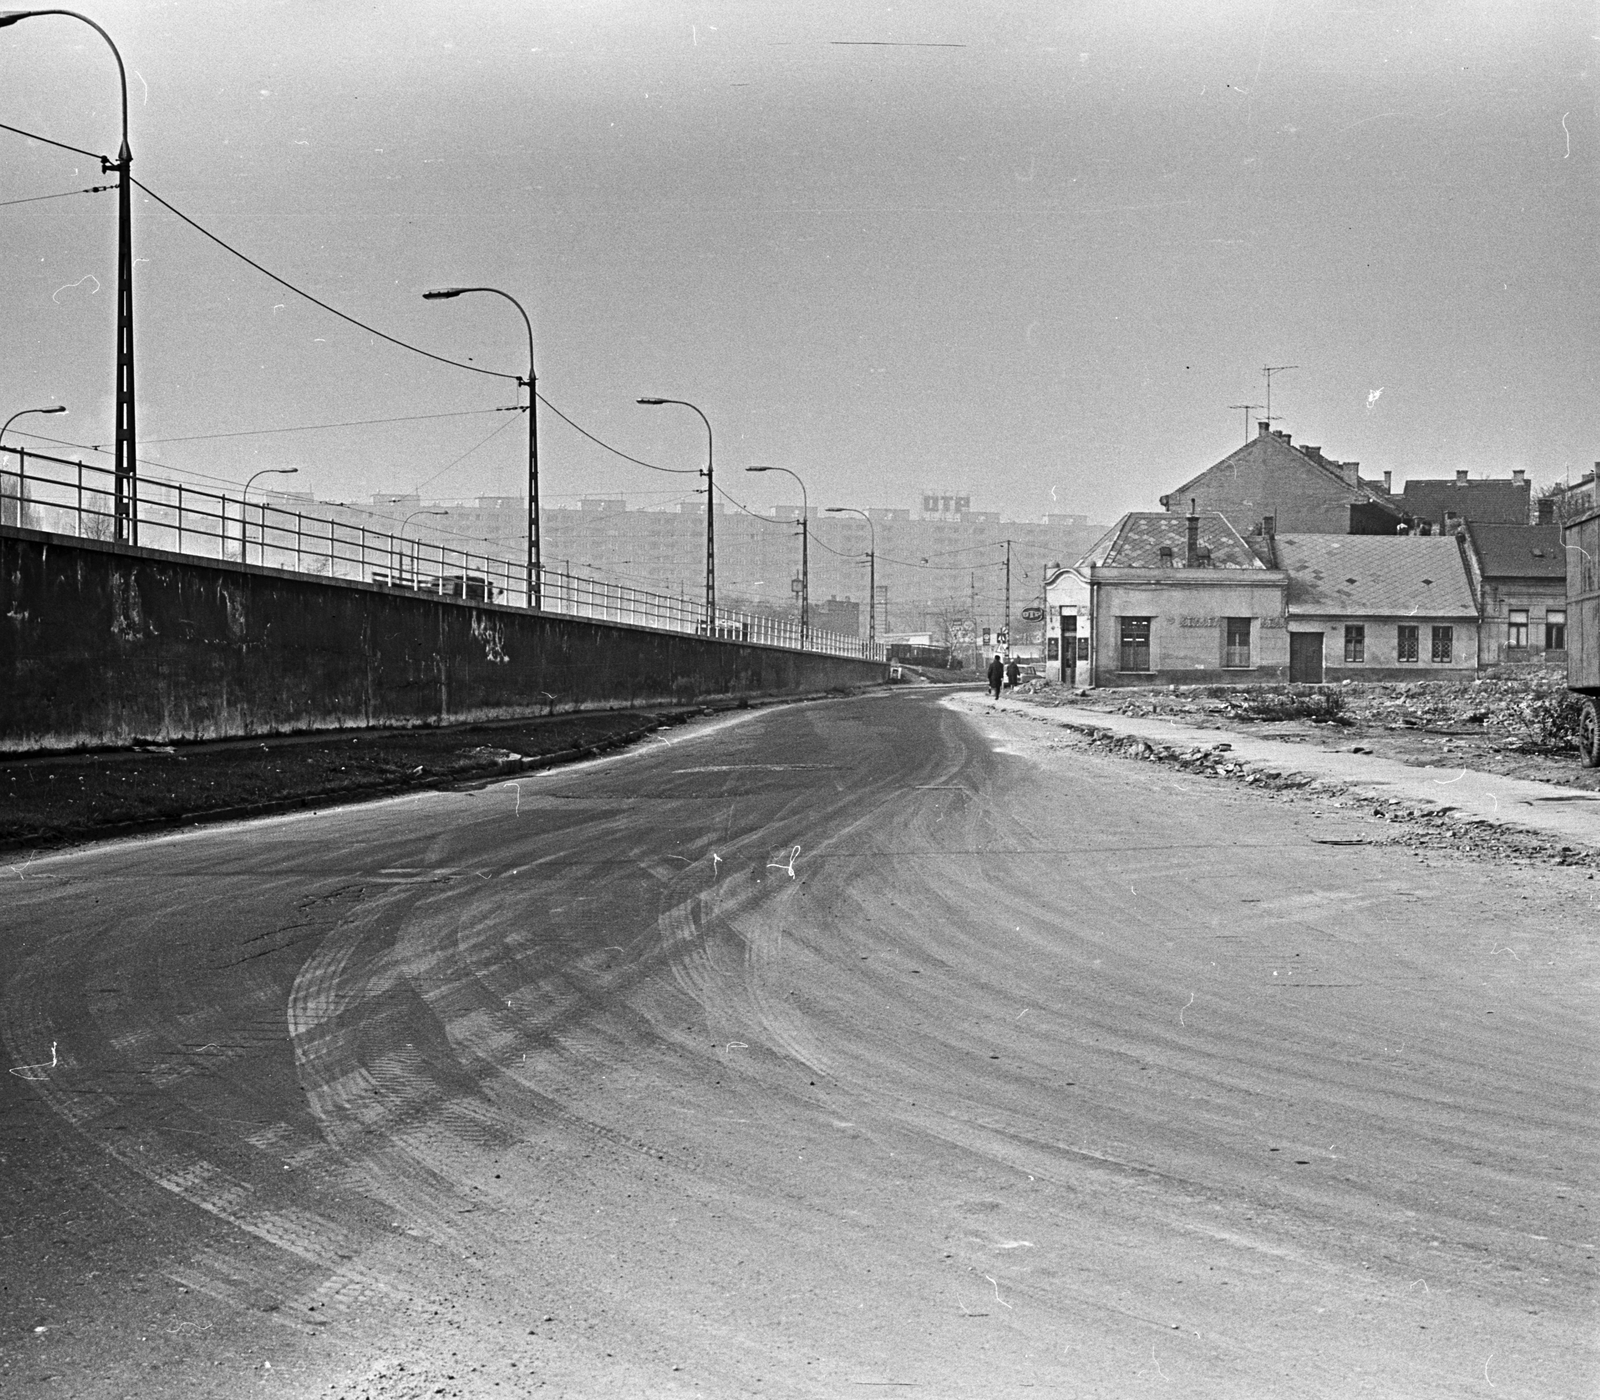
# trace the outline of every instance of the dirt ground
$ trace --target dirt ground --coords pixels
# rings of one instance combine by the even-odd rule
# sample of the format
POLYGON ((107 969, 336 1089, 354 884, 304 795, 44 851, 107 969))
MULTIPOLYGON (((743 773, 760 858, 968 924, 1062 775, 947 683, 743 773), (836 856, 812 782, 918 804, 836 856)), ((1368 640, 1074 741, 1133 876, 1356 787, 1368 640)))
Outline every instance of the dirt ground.
POLYGON ((54 846, 96 836, 129 834, 198 822, 260 815, 306 805, 327 805, 546 766, 603 752, 703 713, 701 706, 689 708, 587 712, 458 726, 279 736, 0 760, 0 846, 54 846))
POLYGON ((774 714, 718 717, 601 762, 532 777, 50 854, 9 876, 0 940, 0 1168, 18 1198, 0 1237, 0 1393, 162 1400, 406 1400, 533 1393, 577 1397, 1081 1396, 1569 1396, 1594 1393, 1594 890, 1591 870, 1433 847, 1434 829, 1315 784, 1278 789, 1237 770, 1226 749, 1162 762, 1041 721, 1062 711, 953 713, 962 698, 904 692, 774 714))
POLYGON ((1365 752, 1417 766, 1448 766, 1600 792, 1600 771, 1581 767, 1574 739, 1565 732, 1569 702, 1562 673, 1548 668, 1507 668, 1460 682, 1427 681, 1408 684, 1347 685, 1334 689, 1303 687, 1173 687, 1076 692, 1041 680, 1020 687, 1015 698, 1043 706, 1064 705, 1091 711, 1163 718, 1200 728, 1252 733, 1258 736, 1334 750, 1365 752), (1338 696, 1334 719, 1296 718, 1278 721, 1249 718, 1253 700, 1307 701, 1318 694, 1338 696))

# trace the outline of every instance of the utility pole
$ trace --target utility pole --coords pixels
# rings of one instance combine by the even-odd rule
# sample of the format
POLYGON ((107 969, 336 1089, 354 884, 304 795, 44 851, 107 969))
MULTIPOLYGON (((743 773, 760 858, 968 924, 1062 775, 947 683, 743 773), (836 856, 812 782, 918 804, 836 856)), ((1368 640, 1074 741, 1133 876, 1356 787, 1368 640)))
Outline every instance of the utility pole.
POLYGON ((105 29, 93 20, 73 10, 53 9, 0 11, 0 30, 30 18, 52 16, 75 18, 96 31, 111 50, 118 70, 121 118, 121 143, 116 161, 100 156, 101 173, 118 172, 118 219, 114 479, 114 536, 117 543, 138 544, 138 473, 134 371, 134 320, 131 209, 132 157, 129 139, 129 111, 125 66, 119 50, 105 29))
POLYGON ((1252 410, 1263 407, 1263 405, 1251 403, 1229 405, 1231 409, 1244 409, 1244 441, 1247 446, 1252 437, 1250 425, 1250 414, 1252 410))
POLYGON ((1009 655, 1011 651, 1011 552, 1012 542, 1009 538, 1005 541, 1006 549, 1005 577, 1004 626, 1006 638, 1006 650, 1009 655))
POLYGON ((1262 368, 1266 379, 1266 402, 1265 406, 1268 423, 1273 421, 1271 413, 1271 402, 1272 374, 1298 369, 1298 365, 1280 365, 1278 366, 1266 366, 1262 368))
POLYGON ((976 606, 976 595, 975 572, 969 572, 969 582, 971 625, 971 643, 975 666, 981 661, 982 655, 979 645, 979 633, 976 606))

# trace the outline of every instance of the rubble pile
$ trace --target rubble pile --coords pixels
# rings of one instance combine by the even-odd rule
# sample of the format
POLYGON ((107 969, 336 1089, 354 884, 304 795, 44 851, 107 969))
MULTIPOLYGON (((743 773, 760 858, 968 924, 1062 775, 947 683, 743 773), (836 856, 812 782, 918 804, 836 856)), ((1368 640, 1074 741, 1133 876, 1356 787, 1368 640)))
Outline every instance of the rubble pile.
POLYGON ((1090 747, 1098 746, 1120 756, 1154 762, 1172 764, 1186 771, 1212 776, 1237 778, 1249 784, 1263 783, 1278 787, 1305 787, 1316 781, 1308 775, 1249 765, 1230 757, 1232 744, 1220 742, 1184 746, 1156 743, 1138 736, 1121 736, 1107 730, 1093 729, 1087 734, 1090 747))
POLYGON ((1161 691, 1070 692, 1042 681, 1018 690, 1041 703, 1060 705, 1088 699, 1090 707, 1134 717, 1163 716, 1194 722, 1210 719, 1219 723, 1296 723, 1484 736, 1512 752, 1565 754, 1575 748, 1581 699, 1567 690, 1562 672, 1543 666, 1512 668, 1460 680, 1424 680, 1406 683, 1345 683, 1335 686, 1282 685, 1169 687, 1161 691))
POLYGON ((1509 747, 1530 750, 1564 751, 1574 747, 1581 699, 1567 690, 1559 673, 1542 670, 1504 675, 1488 675, 1468 681, 1422 681, 1403 685, 1351 687, 1350 709, 1362 722, 1400 728, 1455 729, 1467 726, 1504 735, 1509 747))
POLYGON ((1554 843, 1540 834, 1506 826, 1442 803, 1430 803, 1363 792, 1347 783, 1301 772, 1245 763, 1232 756, 1232 746, 1224 741, 1182 747, 1076 724, 1085 735, 1089 747, 1121 757, 1171 765, 1190 774, 1227 780, 1292 797, 1297 792, 1395 824, 1394 833, 1372 840, 1339 840, 1333 844, 1370 844, 1399 846, 1414 851, 1439 850, 1600 870, 1600 852, 1554 843))
POLYGON ((1241 719, 1274 722, 1305 720, 1314 723, 1349 725, 1356 722, 1345 713, 1346 701, 1345 691, 1311 687, 1277 688, 1252 688, 1227 695, 1224 699, 1228 714, 1241 719))

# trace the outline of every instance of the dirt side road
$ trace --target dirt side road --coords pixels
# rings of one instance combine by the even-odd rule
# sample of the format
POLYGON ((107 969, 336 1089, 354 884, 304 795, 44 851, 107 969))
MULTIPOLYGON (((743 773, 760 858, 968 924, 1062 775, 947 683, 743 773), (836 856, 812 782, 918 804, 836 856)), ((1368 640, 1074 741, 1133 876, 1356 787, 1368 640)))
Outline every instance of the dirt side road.
POLYGON ((1577 1396, 1595 1393, 1595 884, 1583 869, 1527 868, 1364 844, 1383 828, 1370 816, 1109 757, 1017 716, 964 716, 904 693, 750 714, 604 760, 466 793, 438 793, 51 856, 12 869, 0 938, 0 1027, 8 1063, 0 1127, 9 1205, 0 1256, 0 1393, 93 1396, 347 1395, 1072 1396, 1577 1396))

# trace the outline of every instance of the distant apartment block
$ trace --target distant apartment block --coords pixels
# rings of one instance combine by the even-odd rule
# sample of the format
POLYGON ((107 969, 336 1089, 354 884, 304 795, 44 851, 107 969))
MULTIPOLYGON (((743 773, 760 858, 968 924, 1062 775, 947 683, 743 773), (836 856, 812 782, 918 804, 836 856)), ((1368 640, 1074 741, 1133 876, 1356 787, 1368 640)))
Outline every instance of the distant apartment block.
MULTIPOLYGON (((976 618, 979 626, 998 626, 1003 612, 1005 541, 1011 539, 1013 610, 1019 610, 1040 593, 1045 564, 1082 555, 1098 534, 1087 514, 1055 513, 1030 521, 1003 521, 999 512, 974 510, 967 493, 923 492, 919 509, 870 507, 871 526, 857 514, 831 515, 814 505, 809 515, 809 589, 814 626, 843 631, 865 636, 868 617, 868 543, 876 532, 877 632, 947 630, 953 618, 976 618), (854 625, 838 625, 853 614, 854 625)), ((700 501, 666 509, 630 509, 622 498, 592 497, 573 505, 540 510, 541 556, 546 569, 607 579, 652 591, 694 598, 704 589, 706 508, 700 501)), ((801 548, 798 510, 779 508, 748 511, 719 504, 715 521, 719 602, 753 611, 797 614, 801 548)), ((468 501, 425 501, 417 496, 375 495, 368 504, 319 503, 318 511, 389 532, 403 526, 406 536, 520 558, 526 546, 526 503, 519 497, 481 497, 468 501)))

